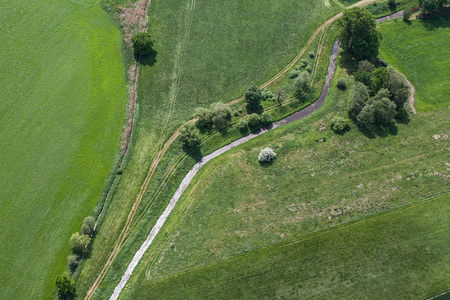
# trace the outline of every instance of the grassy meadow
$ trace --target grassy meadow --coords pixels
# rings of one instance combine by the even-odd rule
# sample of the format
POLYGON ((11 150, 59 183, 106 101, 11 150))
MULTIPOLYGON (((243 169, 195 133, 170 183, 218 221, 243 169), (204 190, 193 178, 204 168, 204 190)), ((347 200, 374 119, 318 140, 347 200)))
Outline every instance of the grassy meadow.
POLYGON ((450 271, 450 239, 448 234, 450 206, 450 198, 448 194, 386 213, 321 232, 293 239, 214 263, 198 267, 154 280, 146 280, 146 273, 141 274, 141 284, 132 286, 121 299, 143 299, 150 295, 157 299, 334 299, 426 299, 436 295, 448 288, 450 281, 448 275, 450 271))
POLYGON ((20 0, 0 2, 0 18, 2 22, 0 68, 0 109, 1 135, 0 152, 2 156, 0 164, 3 173, 0 180, 0 229, 2 240, 0 244, 0 263, 1 299, 47 299, 53 297, 55 277, 64 271, 69 251, 68 241, 72 233, 78 231, 84 217, 91 213, 97 201, 111 167, 117 149, 122 126, 126 100, 125 76, 121 56, 120 31, 107 14, 92 0, 64 1, 31 1, 20 0))
POLYGON ((424 111, 431 110, 435 108, 444 108, 449 106, 450 83, 450 73, 447 68, 450 64, 450 53, 448 50, 450 47, 450 18, 436 18, 424 20, 413 20, 407 23, 404 22, 400 19, 381 24, 379 28, 383 36, 380 49, 380 57, 404 73, 408 79, 415 88, 415 106, 418 111, 424 111))
MULTIPOLYGON (((326 298, 332 293, 349 299, 354 291, 362 298, 371 295, 382 298, 392 294, 404 298, 428 298, 448 289, 449 250, 445 230, 448 226, 444 211, 448 208, 448 194, 434 203, 431 211, 425 212, 430 202, 419 204, 425 200, 449 192, 449 124, 450 108, 446 103, 446 90, 431 87, 435 98, 424 98, 418 102, 419 114, 410 116, 409 124, 398 123, 373 135, 367 135, 352 124, 351 131, 339 136, 326 129, 327 122, 335 115, 346 116, 346 101, 353 91, 354 82, 343 69, 338 68, 325 105, 310 117, 284 126, 231 150, 205 166, 191 183, 152 245, 144 256, 124 290, 125 298, 139 298, 149 294, 164 298, 176 298, 181 295, 200 298, 268 298, 299 297, 326 298), (301 239, 330 228, 336 228, 335 235, 313 243, 305 242, 305 249, 283 260, 283 255, 288 255, 281 248, 285 240, 301 239), (368 217, 390 212, 408 206, 420 208, 416 211, 414 225, 408 224, 409 216, 380 221, 375 231, 368 231, 368 217), (354 223, 361 224, 352 243, 341 248, 335 241, 341 237, 338 228, 354 223), (257 161, 258 150, 267 146, 272 147, 278 155, 271 164, 260 165, 257 161), (294 255, 299 264, 313 263, 310 268, 292 268, 283 278, 286 268, 291 267, 294 255), (350 87, 345 91, 338 90, 334 85, 339 77, 345 78, 350 87), (324 262, 317 268, 312 256, 323 247, 324 262), (405 227, 396 233, 394 225, 381 227, 386 222, 398 223, 405 221, 405 227), (356 260, 344 259, 350 252, 356 260), (257 250, 269 246, 273 251, 257 250), (341 250, 333 254, 334 247, 341 250)), ((419 44, 416 52, 410 52, 411 61, 420 61, 423 45, 419 44)), ((446 78, 448 71, 441 67, 441 78, 446 78)), ((388 26, 407 26, 392 21, 388 26)), ((401 61, 388 61, 397 67, 401 61)), ((411 81, 410 72, 401 69, 411 81)), ((382 51, 391 51, 384 43, 382 51)), ((414 22, 410 30, 416 30, 414 22)), ((405 28, 405 37, 410 34, 405 28)), ((348 234, 353 237, 353 228, 348 234)))
MULTIPOLYGON (((133 148, 126 159, 129 163, 118 180, 118 187, 107 213, 103 226, 94 242, 92 258, 84 265, 77 282, 77 289, 82 296, 102 267, 125 221, 126 216, 136 196, 154 157, 162 145, 178 126, 191 117, 195 107, 218 101, 227 102, 240 95, 252 84, 261 84, 279 71, 300 51, 317 27, 338 10, 334 8, 328 8, 321 2, 308 1, 294 2, 286 0, 268 3, 262 0, 249 2, 233 1, 212 3, 205 1, 156 1, 151 2, 149 9, 149 22, 148 29, 155 38, 157 55, 153 58, 141 61, 138 90, 137 125, 134 133, 133 148)), ((148 199, 154 196, 155 191, 152 187, 161 183, 162 178, 169 169, 160 168, 146 194, 142 207, 155 204, 148 199)), ((195 162, 195 157, 185 163, 185 167, 195 162)), ((176 143, 173 147, 178 147, 175 152, 179 155, 180 144, 176 143)), ((100 288, 99 297, 105 296, 100 288)), ((168 161, 163 158, 163 166, 168 161)), ((116 278, 108 284, 113 285, 116 278)), ((158 215, 154 210, 151 215, 158 215)), ((172 188, 172 180, 168 185, 172 188)))

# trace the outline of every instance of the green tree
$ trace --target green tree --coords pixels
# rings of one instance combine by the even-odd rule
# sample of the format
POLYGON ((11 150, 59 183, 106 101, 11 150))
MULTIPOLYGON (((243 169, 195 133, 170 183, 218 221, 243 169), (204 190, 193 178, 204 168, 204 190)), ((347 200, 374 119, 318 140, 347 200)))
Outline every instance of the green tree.
POLYGON ((310 75, 307 71, 303 71, 294 82, 294 89, 297 94, 299 94, 305 91, 308 85, 310 79, 310 75))
POLYGON ((360 113, 365 106, 369 98, 369 90, 367 86, 360 82, 356 82, 355 89, 355 91, 353 95, 350 99, 348 103, 348 111, 350 116, 354 118, 356 118, 360 113))
POLYGON ((260 117, 260 123, 264 126, 269 125, 272 121, 272 116, 270 112, 263 112, 260 117))
POLYGON ((200 128, 208 128, 212 126, 213 122, 212 120, 213 116, 213 112, 207 108, 199 107, 195 109, 194 117, 198 119, 196 125, 200 128))
POLYGON ((67 274, 65 273, 62 275, 57 275, 55 284, 57 289, 60 296, 64 297, 75 294, 75 283, 71 277, 67 274))
POLYGON ((200 143, 200 133, 198 129, 193 122, 188 122, 183 125, 180 129, 180 139, 183 143, 185 145, 189 147, 195 147, 199 145, 200 143))
POLYGON ((339 116, 334 116, 330 121, 329 123, 330 129, 334 131, 336 133, 340 133, 344 132, 350 128, 349 120, 339 116))
POLYGON ((227 105, 221 102, 219 102, 211 104, 212 117, 212 121, 216 127, 221 128, 225 127, 229 122, 231 119, 231 108, 227 105))
POLYGON ((96 219, 91 216, 89 216, 85 218, 82 226, 81 229, 82 234, 87 235, 92 237, 94 233, 95 225, 96 221, 94 220, 96 219))
POLYGON ((260 124, 260 116, 258 114, 254 113, 252 114, 250 114, 248 118, 248 125, 252 128, 258 127, 260 124))
POLYGON ((261 91, 258 86, 253 85, 246 91, 245 96, 245 102, 248 103, 248 108, 251 110, 259 108, 261 105, 262 95, 261 91))
POLYGON ((401 74, 393 68, 388 68, 389 73, 387 79, 386 86, 389 91, 391 95, 390 99, 395 103, 398 109, 403 107, 404 104, 408 99, 410 92, 408 85, 406 83, 406 78, 401 74))
POLYGON ((421 11, 425 13, 429 13, 430 12, 439 10, 446 4, 448 4, 448 0, 419 0, 420 5, 421 7, 421 11))
POLYGON ((73 234, 70 240, 70 247, 73 253, 80 256, 85 252, 88 247, 90 243, 91 239, 88 235, 80 235, 78 232, 73 234))
POLYGON ((378 56, 378 50, 381 40, 381 34, 376 29, 376 22, 371 13, 365 9, 356 7, 344 11, 343 16, 338 21, 340 29, 339 38, 340 43, 343 50, 359 61, 364 59, 373 60, 378 56))
POLYGON ((374 65, 368 61, 367 60, 363 60, 358 63, 358 68, 354 75, 356 81, 359 81, 363 83, 367 86, 371 85, 370 84, 370 80, 372 75, 372 70, 374 69, 374 65))
POLYGON ((384 97, 379 100, 375 100, 369 105, 373 107, 374 111, 374 121, 375 125, 387 125, 393 121, 396 115, 396 106, 394 102, 393 102, 389 99, 384 97))
POLYGON ((148 55, 152 54, 153 50, 154 42, 149 32, 141 32, 132 36, 132 40, 134 52, 137 55, 148 55))
POLYGON ((76 268, 78 265, 79 261, 79 257, 76 255, 72 255, 68 256, 68 266, 71 272, 73 272, 76 268))
POLYGON ((385 87, 386 87, 389 72, 388 72, 387 68, 383 67, 380 67, 373 70, 372 73, 370 80, 370 86, 371 94, 374 95, 381 89, 385 87))

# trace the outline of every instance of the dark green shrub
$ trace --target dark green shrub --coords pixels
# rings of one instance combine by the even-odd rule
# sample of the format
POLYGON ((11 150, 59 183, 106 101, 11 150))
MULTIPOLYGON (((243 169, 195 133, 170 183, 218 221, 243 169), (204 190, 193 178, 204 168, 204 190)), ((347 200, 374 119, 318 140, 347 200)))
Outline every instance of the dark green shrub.
POLYGON ((70 240, 70 247, 73 253, 80 256, 86 251, 90 243, 91 239, 88 235, 80 235, 78 232, 73 234, 70 240))
POLYGON ((91 216, 89 216, 85 218, 83 224, 81 228, 81 231, 83 235, 87 235, 92 237, 94 233, 95 225, 96 221, 94 220, 96 219, 91 216))
POLYGON ((388 0, 388 5, 389 7, 392 11, 396 9, 396 5, 397 5, 395 0, 388 0))
POLYGON ((309 56, 312 60, 315 56, 315 53, 312 51, 310 53, 309 51, 309 56))
POLYGON ((312 71, 312 67, 310 66, 308 66, 305 68, 305 72, 306 71, 309 73, 313 72, 312 71))
POLYGON ((347 88, 347 84, 344 78, 339 78, 337 81, 337 85, 336 83, 337 88, 341 90, 345 90, 347 88))
POLYGON ((238 111, 234 111, 233 114, 233 116, 237 117, 238 115, 239 117, 239 112, 238 111))
POLYGON ((260 117, 260 123, 264 126, 265 126, 271 123, 272 121, 272 114, 271 116, 270 112, 263 112, 260 117))
POLYGON ((78 265, 79 261, 79 257, 76 255, 71 255, 69 256, 68 257, 68 263, 67 265, 71 272, 75 272, 74 271, 78 265))
POLYGON ((200 128, 208 128, 212 126, 213 122, 212 120, 213 116, 213 112, 207 108, 199 107, 195 109, 194 118, 195 118, 199 119, 197 120, 196 125, 200 128))
POLYGON ((154 42, 149 32, 141 32, 132 36, 132 41, 133 45, 134 53, 138 55, 150 55, 154 51, 153 48, 154 42))
POLYGON ((199 145, 200 141, 200 133, 198 129, 193 122, 188 122, 183 125, 180 129, 180 139, 182 143, 186 146, 191 147, 195 147, 199 145))
POLYGON ((241 107, 239 107, 238 110, 239 113, 242 113, 243 112, 243 108, 241 107))
POLYGON ((240 120, 237 125, 238 129, 242 131, 248 129, 248 123, 247 121, 243 119, 244 120, 240 120))
POLYGON ((334 131, 336 133, 341 133, 346 131, 350 128, 350 124, 349 120, 339 116, 335 116, 330 120, 329 125, 330 129, 334 131))
POLYGON ((225 127, 229 122, 231 118, 231 108, 227 105, 221 102, 219 102, 211 104, 210 109, 212 113, 212 121, 216 127, 221 128, 225 127))
POLYGON ((307 66, 308 64, 308 60, 306 59, 302 59, 300 63, 300 64, 302 68, 307 66))
POLYGON ((248 118, 248 124, 250 127, 251 128, 255 128, 259 126, 260 124, 260 116, 258 114, 254 113, 252 114, 250 114, 248 118))
POLYGON ((302 72, 296 69, 294 69, 290 71, 288 75, 289 78, 292 79, 298 77, 300 74, 302 72))
POLYGON ((55 284, 59 295, 63 297, 69 296, 75 294, 75 283, 71 277, 67 274, 65 273, 62 275, 57 275, 55 284))
POLYGON ((248 103, 248 108, 250 109, 254 109, 258 108, 261 104, 262 96, 261 90, 256 86, 254 85, 248 89, 245 94, 245 102, 248 103))
POLYGON ((403 11, 403 21, 406 21, 404 22, 408 21, 411 15, 411 9, 409 8, 405 8, 403 11))

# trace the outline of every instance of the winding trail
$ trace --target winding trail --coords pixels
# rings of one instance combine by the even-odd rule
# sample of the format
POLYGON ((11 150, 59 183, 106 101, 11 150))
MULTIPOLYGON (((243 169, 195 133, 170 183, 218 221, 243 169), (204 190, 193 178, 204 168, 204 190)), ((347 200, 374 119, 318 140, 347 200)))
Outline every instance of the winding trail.
POLYGON ((294 121, 299 120, 308 116, 321 107, 324 102, 328 92, 329 88, 335 69, 335 64, 339 48, 337 41, 335 41, 330 54, 330 58, 325 81, 320 95, 315 102, 303 109, 279 121, 275 122, 268 126, 239 139, 201 158, 188 172, 175 192, 164 212, 159 218, 146 239, 134 256, 123 276, 109 299, 113 300, 117 299, 138 263, 158 233, 178 201, 189 184, 200 169, 204 165, 211 160, 228 151, 246 142, 271 130, 294 121))
MULTIPOLYGON (((283 119, 233 142, 223 147, 204 157, 192 167, 179 186, 166 209, 159 219, 147 238, 133 258, 121 280, 115 289, 110 299, 117 299, 121 291, 141 258, 159 231, 185 189, 193 178, 200 168, 210 160, 239 145, 248 141, 275 128, 283 125, 303 118, 309 115, 321 107, 326 97, 335 68, 335 63, 339 47, 336 41, 332 48, 327 72, 325 82, 319 97, 315 102, 303 109, 283 119)), ((161 159, 174 140, 178 137, 179 133, 177 130, 164 144, 153 160, 150 168, 138 195, 130 211, 125 224, 113 249, 107 259, 106 263, 85 297, 85 299, 90 299, 106 274, 113 261, 117 255, 130 232, 130 227, 137 209, 141 201, 151 179, 161 159)), ((342 12, 325 21, 320 27, 318 27, 302 50, 295 56, 287 66, 269 80, 259 87, 264 88, 284 76, 300 58, 308 48, 318 34, 342 15, 342 12)), ((362 6, 372 3, 372 0, 363 0, 349 7, 362 6)), ((410 104, 413 111, 415 113, 413 102, 414 88, 408 83, 411 89, 410 104)), ((244 95, 227 103, 229 106, 243 100, 244 95)), ((195 7, 195 0, 192 0, 191 9, 192 14, 195 7)), ((137 84, 137 75, 134 86, 134 94, 137 84)), ((146 8, 146 12, 151 1, 152 0, 148 0, 146 8)), ((148 13, 146 13, 146 24, 148 20, 148 13)), ((189 35, 188 29, 185 36, 189 35)), ((128 150, 127 146, 124 150, 128 150)))

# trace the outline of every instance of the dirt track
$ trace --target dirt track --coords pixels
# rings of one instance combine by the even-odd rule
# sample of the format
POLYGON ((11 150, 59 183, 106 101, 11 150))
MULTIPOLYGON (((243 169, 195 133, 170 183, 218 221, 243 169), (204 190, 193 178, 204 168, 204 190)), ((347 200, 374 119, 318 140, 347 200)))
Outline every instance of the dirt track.
MULTIPOLYGON (((326 97, 331 79, 334 73, 336 56, 339 48, 335 41, 331 50, 330 59, 325 82, 319 97, 314 103, 303 109, 277 122, 275 122, 268 128, 264 128, 259 131, 242 138, 204 157, 197 163, 193 167, 186 176, 172 198, 168 206, 157 222, 157 223, 150 233, 147 239, 136 254, 119 283, 110 299, 116 299, 125 285, 132 272, 142 256, 162 226, 184 190, 202 165, 221 154, 245 142, 270 130, 293 121, 301 119, 309 115, 316 110, 321 107, 326 97), (184 186, 185 178, 190 178, 184 186), (198 168, 194 173, 190 172, 198 168), (179 194, 178 198, 175 197, 179 194)), ((164 153, 178 136, 180 132, 176 131, 165 143, 154 159, 138 195, 128 215, 127 220, 112 251, 109 256, 105 265, 96 280, 87 293, 85 299, 90 299, 97 288, 103 279, 110 266, 117 255, 130 232, 130 226, 152 176, 164 153)), ((319 33, 330 24, 343 14, 339 13, 326 21, 315 31, 305 46, 284 69, 259 87, 264 88, 286 74, 292 66, 296 63, 319 33)), ((351 6, 363 6, 373 2, 370 0, 364 0, 351 6)), ((242 96, 227 103, 230 105, 243 100, 242 96)), ((415 112, 413 105, 412 110, 415 112)), ((412 95, 414 90, 412 87, 412 95)))

